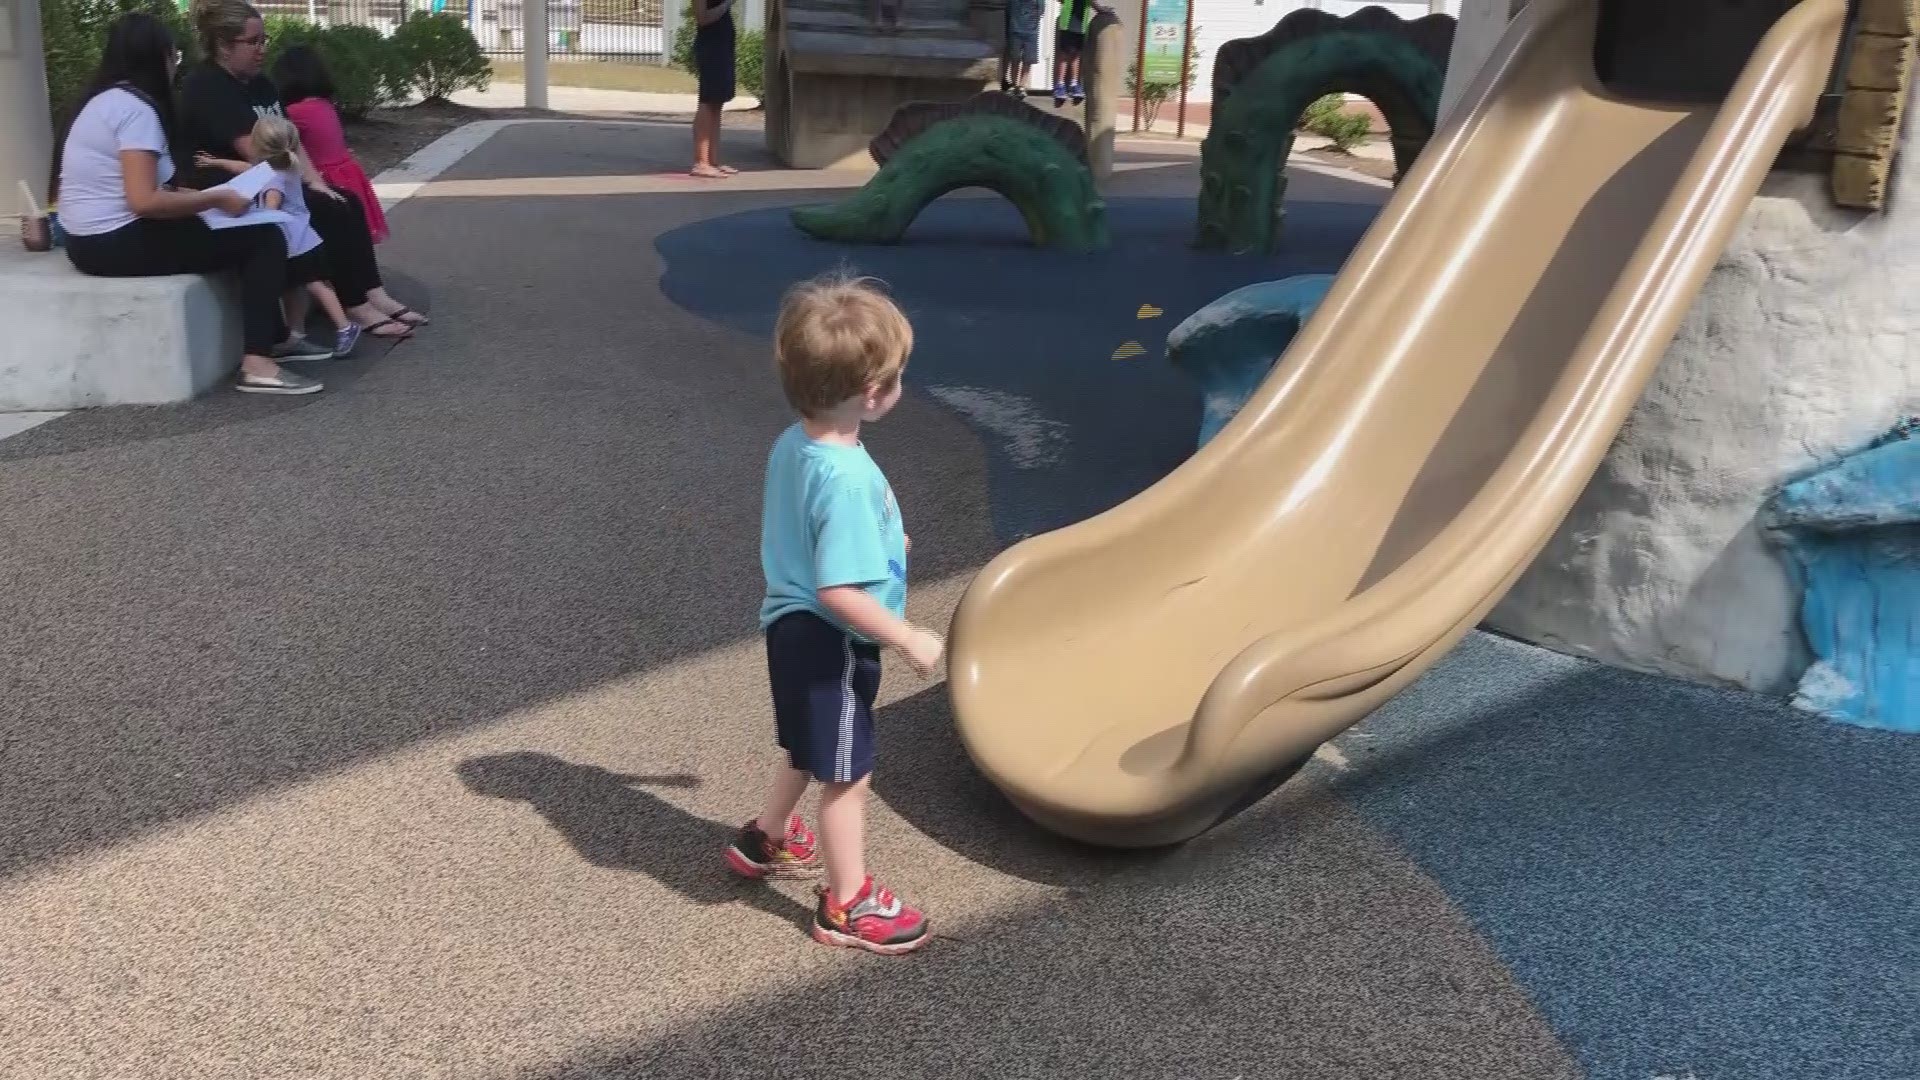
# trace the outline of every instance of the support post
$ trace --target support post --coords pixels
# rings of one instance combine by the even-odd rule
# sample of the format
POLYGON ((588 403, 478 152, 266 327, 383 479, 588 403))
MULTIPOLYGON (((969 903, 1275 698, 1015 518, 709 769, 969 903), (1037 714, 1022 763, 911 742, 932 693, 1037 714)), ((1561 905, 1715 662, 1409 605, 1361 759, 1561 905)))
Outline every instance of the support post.
POLYGON ((1184 138, 1184 132, 1187 106, 1188 86, 1191 77, 1190 68, 1193 50, 1192 45, 1193 23, 1193 0, 1188 0, 1185 7, 1185 18, 1183 32, 1177 119, 1176 124, 1176 139, 1184 138))
POLYGON ((1103 187, 1111 175, 1115 145, 1117 106, 1124 84, 1124 40, 1121 23, 1117 16, 1102 10, 1096 12, 1089 23, 1082 72, 1086 90, 1084 124, 1088 141, 1088 163, 1097 186, 1103 187))
POLYGON ((680 19, 685 19, 687 0, 660 0, 660 67, 672 67, 674 63, 674 38, 680 37, 680 19))
MULTIPOLYGON (((24 181, 37 197, 43 192, 49 173, 52 137, 38 0, 0 0, 0 193, 0 206, 7 206, 19 199, 19 182, 24 181)), ((26 205, 11 212, 24 216, 31 211, 26 205)))
POLYGON ((1138 35, 1134 67, 1133 110, 1132 131, 1137 134, 1141 129, 1142 109, 1141 95, 1144 77, 1144 59, 1147 29, 1148 0, 1141 0, 1138 35))
POLYGON ((549 106, 549 80, 548 67, 549 45, 549 28, 547 0, 524 0, 523 14, 523 55, 525 78, 525 107, 531 110, 546 110, 549 106))

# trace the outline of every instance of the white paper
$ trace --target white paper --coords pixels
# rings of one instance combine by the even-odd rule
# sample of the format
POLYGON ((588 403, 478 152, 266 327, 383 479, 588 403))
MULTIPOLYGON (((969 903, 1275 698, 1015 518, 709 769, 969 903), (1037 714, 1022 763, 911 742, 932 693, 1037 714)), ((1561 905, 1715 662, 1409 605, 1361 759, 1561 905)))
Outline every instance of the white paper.
MULTIPOLYGON (((285 212, 256 205, 244 214, 231 216, 219 209, 204 210, 199 215, 211 228, 220 229, 262 224, 279 224, 292 222, 293 218, 285 212)), ((251 201, 257 201, 264 190, 273 185, 275 174, 269 165, 263 162, 254 166, 230 180, 209 190, 228 190, 236 192, 251 201)))
POLYGON ((243 214, 234 216, 217 209, 202 211, 199 215, 211 229, 222 229, 254 225, 290 223, 293 219, 283 211, 256 207, 243 214))
POLYGON ((274 182, 275 174, 269 165, 263 162, 255 165, 218 187, 235 190, 250 200, 255 200, 274 182))

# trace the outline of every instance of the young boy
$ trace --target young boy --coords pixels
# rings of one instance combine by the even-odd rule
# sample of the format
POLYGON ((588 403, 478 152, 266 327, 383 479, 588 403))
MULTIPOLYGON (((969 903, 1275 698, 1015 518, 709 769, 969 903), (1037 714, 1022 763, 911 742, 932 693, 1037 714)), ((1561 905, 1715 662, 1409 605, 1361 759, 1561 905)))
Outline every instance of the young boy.
POLYGON ((1055 53, 1053 99, 1056 108, 1063 107, 1069 99, 1077 106, 1085 101, 1085 90, 1081 80, 1083 54, 1087 43, 1087 33, 1094 18, 1099 15, 1114 17, 1113 9, 1093 0, 1061 0, 1055 35, 1055 53))
POLYGON ((1095 8, 1090 0, 1061 0, 1055 35, 1055 59, 1052 97, 1056 108, 1063 107, 1070 97, 1076 106, 1084 101, 1084 90, 1080 83, 1080 59, 1085 45, 1086 31, 1095 8))
POLYGON ((1004 91, 1016 97, 1024 97, 1032 66, 1039 58, 1039 27, 1044 0, 1007 0, 1005 27, 1006 46, 1001 65, 1001 84, 1004 91))
POLYGON ((788 293, 776 324, 776 353, 783 390, 800 418, 776 440, 768 462, 763 501, 762 560, 767 589, 761 612, 779 745, 785 754, 759 818, 744 825, 724 854, 731 869, 747 878, 809 876, 817 871, 814 838, 794 810, 815 780, 822 784, 820 819, 827 878, 813 921, 812 936, 822 943, 891 954, 909 952, 927 941, 928 920, 871 880, 863 861, 864 803, 874 758, 872 706, 880 683, 880 649, 895 649, 923 677, 937 670, 945 651, 939 636, 904 622, 908 540, 890 486, 859 440, 862 425, 883 418, 897 404, 913 331, 902 312, 869 281, 834 277, 803 283, 788 293))

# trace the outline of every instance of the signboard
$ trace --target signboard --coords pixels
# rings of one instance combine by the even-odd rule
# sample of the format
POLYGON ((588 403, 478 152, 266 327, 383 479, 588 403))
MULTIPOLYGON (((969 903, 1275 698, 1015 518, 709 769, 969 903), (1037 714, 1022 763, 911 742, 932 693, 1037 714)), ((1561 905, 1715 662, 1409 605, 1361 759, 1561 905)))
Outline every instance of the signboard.
POLYGON ((1175 86, 1181 84, 1183 63, 1187 50, 1187 29, 1190 0, 1145 0, 1144 51, 1141 65, 1142 83, 1175 86))

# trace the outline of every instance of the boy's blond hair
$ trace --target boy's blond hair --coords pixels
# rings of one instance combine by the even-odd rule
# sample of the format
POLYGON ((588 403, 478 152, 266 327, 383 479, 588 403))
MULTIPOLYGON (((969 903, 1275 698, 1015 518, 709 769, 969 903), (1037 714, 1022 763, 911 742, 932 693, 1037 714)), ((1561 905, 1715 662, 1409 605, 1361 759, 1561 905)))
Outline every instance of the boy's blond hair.
POLYGON ((875 279, 835 273, 801 283, 790 290, 784 298, 775 329, 776 358, 783 389, 791 405, 803 416, 815 416, 864 393, 871 386, 888 386, 899 377, 913 344, 913 331, 908 320, 875 279))
POLYGON ((257 121, 251 132, 252 149, 257 157, 275 170, 284 172, 294 168, 295 157, 301 152, 301 141, 296 127, 284 117, 273 115, 263 115, 257 121))

